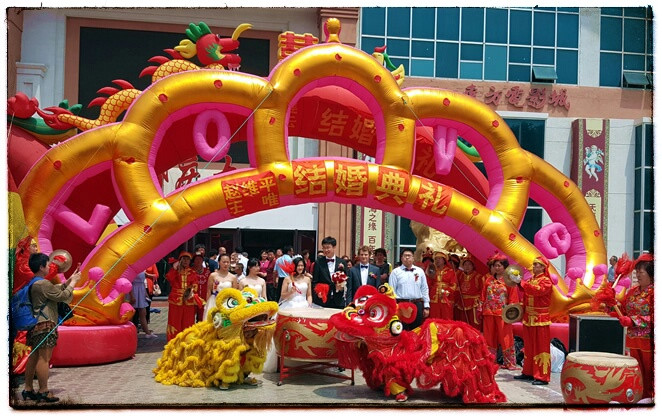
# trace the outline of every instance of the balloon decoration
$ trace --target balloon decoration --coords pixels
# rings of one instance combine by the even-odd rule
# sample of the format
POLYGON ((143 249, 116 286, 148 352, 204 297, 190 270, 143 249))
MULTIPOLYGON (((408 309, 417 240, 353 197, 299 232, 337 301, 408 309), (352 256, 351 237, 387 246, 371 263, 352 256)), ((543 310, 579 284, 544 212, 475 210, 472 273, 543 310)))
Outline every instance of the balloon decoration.
MULTIPOLYGON (((523 268, 522 277, 527 280, 533 257, 565 255, 566 267, 579 269, 586 288, 596 283, 592 268, 606 261, 606 249, 595 218, 577 185, 548 163, 522 148, 504 120, 489 107, 466 95, 441 89, 411 87, 402 89, 392 72, 372 56, 338 41, 339 22, 333 18, 326 23, 327 41, 305 47, 284 58, 266 78, 225 69, 224 63, 203 61, 197 43, 210 34, 201 23, 189 28, 189 41, 150 61, 160 63, 142 72, 154 81, 142 92, 122 80, 113 81, 118 87, 100 89, 101 117, 89 121, 62 107, 38 111, 49 126, 60 130, 79 129, 81 133, 46 150, 17 181, 27 233, 38 239, 40 250, 67 249, 76 263, 82 262, 83 283, 75 292, 73 325, 124 324, 134 312, 122 304, 129 280, 200 230, 226 220, 269 209, 310 202, 341 202, 380 209, 418 221, 450 235, 481 261, 500 251, 523 268), (210 162, 224 158, 231 142, 247 141, 251 167, 218 173, 165 194, 159 179, 166 170, 197 155, 210 162), (289 135, 332 141, 375 157, 375 162, 329 156, 291 160, 287 146, 289 135), (534 199, 552 218, 531 243, 519 233, 529 198, 534 199), (488 177, 482 175, 465 152, 470 146, 458 147, 458 136, 471 145, 483 161, 488 177), (121 208, 131 221, 108 233, 107 226, 121 208), (196 55, 205 69, 188 60, 196 55)), ((568 295, 568 284, 552 265, 549 271, 558 278, 551 309, 553 315, 564 315, 590 301, 590 291, 578 286, 577 293, 568 295)), ((235 69, 239 62, 234 58, 226 64, 235 69)))

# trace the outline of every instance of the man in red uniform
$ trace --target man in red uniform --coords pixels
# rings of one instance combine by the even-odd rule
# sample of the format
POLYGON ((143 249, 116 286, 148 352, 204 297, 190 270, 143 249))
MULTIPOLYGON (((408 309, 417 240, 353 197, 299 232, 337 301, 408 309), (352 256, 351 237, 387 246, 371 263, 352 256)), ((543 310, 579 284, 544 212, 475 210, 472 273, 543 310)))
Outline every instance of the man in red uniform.
POLYGON ((196 305, 194 296, 197 292, 197 281, 198 277, 194 270, 190 267, 192 256, 189 252, 182 251, 179 256, 179 264, 177 269, 173 268, 166 274, 166 278, 170 285, 171 289, 168 298, 169 305, 168 316, 168 321, 166 335, 168 341, 175 337, 177 334, 195 323, 196 305))
POLYGON ((426 276, 429 276, 430 300, 430 318, 438 318, 448 320, 453 320, 453 306, 455 299, 455 295, 457 288, 457 282, 454 270, 447 262, 447 255, 440 251, 434 252, 434 264, 429 270, 426 276))
POLYGON ((527 281, 522 281, 520 285, 524 292, 523 303, 523 322, 524 360, 522 374, 513 378, 520 380, 532 380, 532 385, 546 385, 550 382, 551 365, 550 342, 550 309, 553 285, 548 273, 549 261, 543 256, 534 259, 532 269, 534 276, 527 281))

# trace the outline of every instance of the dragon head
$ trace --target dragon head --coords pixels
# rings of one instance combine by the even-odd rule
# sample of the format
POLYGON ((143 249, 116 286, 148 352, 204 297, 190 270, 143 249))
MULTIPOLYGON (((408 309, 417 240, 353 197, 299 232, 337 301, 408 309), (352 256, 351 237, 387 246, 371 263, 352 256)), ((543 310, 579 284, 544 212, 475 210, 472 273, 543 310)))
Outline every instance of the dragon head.
POLYGON ((234 331, 238 328, 242 329, 246 337, 253 336, 260 329, 271 328, 275 328, 275 321, 274 317, 278 310, 278 304, 275 302, 267 301, 257 295, 255 291, 247 287, 242 291, 231 288, 220 291, 216 298, 216 306, 209 311, 207 320, 213 323, 214 327, 222 334, 226 331, 234 331))
POLYGON ((370 285, 365 285, 358 288, 354 301, 341 312, 334 315, 330 318, 330 322, 339 332, 338 339, 348 341, 370 337, 391 337, 399 335, 403 329, 402 322, 409 323, 416 318, 416 305, 407 302, 397 303, 395 294, 388 284, 383 284, 378 289, 370 285))

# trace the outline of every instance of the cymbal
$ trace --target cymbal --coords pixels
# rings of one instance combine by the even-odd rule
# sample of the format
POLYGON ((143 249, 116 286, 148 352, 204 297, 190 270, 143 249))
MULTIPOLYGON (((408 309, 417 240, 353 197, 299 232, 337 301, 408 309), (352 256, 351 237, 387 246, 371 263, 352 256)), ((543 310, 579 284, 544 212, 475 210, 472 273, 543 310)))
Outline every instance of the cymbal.
POLYGON ((505 323, 510 324, 517 322, 521 320, 523 316, 523 309, 522 304, 518 303, 513 304, 509 304, 504 306, 502 310, 502 318, 505 323))
POLYGON ((63 249, 57 249, 52 252, 49 257, 49 261, 55 263, 58 267, 58 272, 60 273, 67 272, 71 267, 73 263, 72 257, 70 253, 63 249), (65 261, 61 262, 53 259, 54 257, 60 255, 65 256, 65 261))

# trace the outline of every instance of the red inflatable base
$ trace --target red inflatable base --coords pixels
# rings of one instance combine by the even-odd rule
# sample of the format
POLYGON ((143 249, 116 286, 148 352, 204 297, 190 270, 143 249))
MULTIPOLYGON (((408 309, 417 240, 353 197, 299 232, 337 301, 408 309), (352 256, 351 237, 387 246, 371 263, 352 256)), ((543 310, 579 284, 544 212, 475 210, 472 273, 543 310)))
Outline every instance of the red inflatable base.
MULTIPOLYGON (((550 326, 550 339, 557 338, 562 341, 565 346, 567 350, 570 350, 569 345, 569 323, 552 323, 550 326)), ((516 322, 518 323, 513 323, 513 334, 516 336, 523 337, 523 326, 521 322, 516 322)))
POLYGON ((55 367, 61 367, 102 364, 128 359, 135 355, 137 348, 137 331, 133 323, 129 322, 122 325, 98 326, 59 326, 58 331, 58 341, 53 353, 51 364, 55 367))

